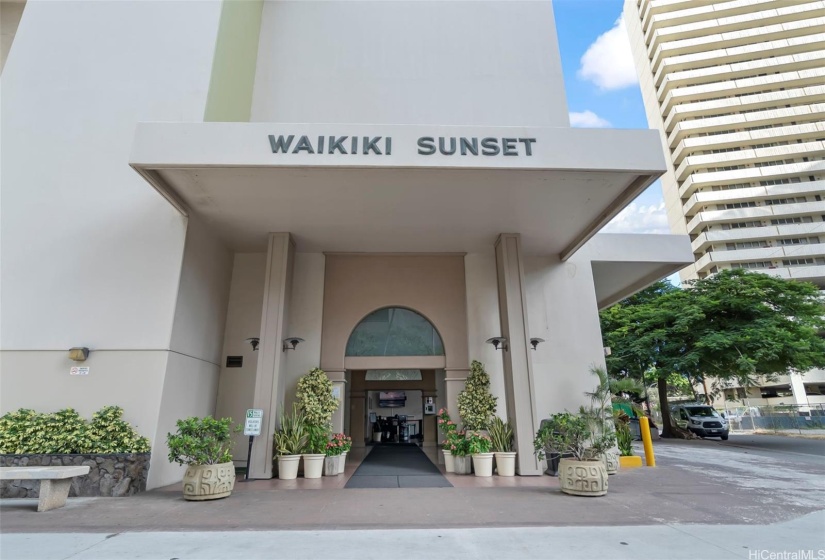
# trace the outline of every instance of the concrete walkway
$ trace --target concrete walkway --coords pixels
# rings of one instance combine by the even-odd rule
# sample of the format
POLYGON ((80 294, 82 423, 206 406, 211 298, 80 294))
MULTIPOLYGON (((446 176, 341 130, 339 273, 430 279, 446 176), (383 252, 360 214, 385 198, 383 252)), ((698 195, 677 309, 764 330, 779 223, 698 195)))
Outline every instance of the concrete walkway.
POLYGON ((825 512, 817 512, 795 520, 771 526, 751 525, 742 526, 688 525, 455 529, 347 531, 188 532, 44 534, 4 534, 0 540, 0 556, 5 560, 127 560, 138 559, 189 560, 320 559, 399 560, 429 558, 448 558, 452 560, 501 560, 554 558, 572 560, 608 559, 707 560, 793 558, 782 554, 809 550, 813 559, 823 558, 825 547, 822 536, 825 525, 825 512))

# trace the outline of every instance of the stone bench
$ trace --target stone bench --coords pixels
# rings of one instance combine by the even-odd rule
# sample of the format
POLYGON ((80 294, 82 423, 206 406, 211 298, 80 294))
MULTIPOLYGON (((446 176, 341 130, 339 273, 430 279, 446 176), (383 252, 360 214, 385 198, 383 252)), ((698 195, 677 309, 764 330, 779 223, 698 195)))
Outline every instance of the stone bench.
POLYGON ((37 511, 41 512, 62 507, 66 504, 73 477, 89 474, 90 466, 33 466, 31 467, 0 467, 0 480, 40 480, 39 500, 37 511))

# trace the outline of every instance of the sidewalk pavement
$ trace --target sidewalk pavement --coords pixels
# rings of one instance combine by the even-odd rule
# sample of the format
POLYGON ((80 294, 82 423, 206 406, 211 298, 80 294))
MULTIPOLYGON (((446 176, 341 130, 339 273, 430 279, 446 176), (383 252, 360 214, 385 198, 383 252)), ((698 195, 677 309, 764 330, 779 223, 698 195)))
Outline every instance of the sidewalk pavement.
POLYGON ((351 531, 188 532, 44 534, 4 534, 0 540, 0 556, 5 560, 143 560, 196 560, 317 559, 400 560, 426 558, 448 558, 452 560, 498 560, 555 558, 569 560, 635 560, 642 559, 703 560, 804 558, 825 559, 825 547, 822 536, 825 525, 825 512, 817 512, 797 519, 768 527, 763 525, 722 526, 718 525, 687 525, 450 529, 351 531))

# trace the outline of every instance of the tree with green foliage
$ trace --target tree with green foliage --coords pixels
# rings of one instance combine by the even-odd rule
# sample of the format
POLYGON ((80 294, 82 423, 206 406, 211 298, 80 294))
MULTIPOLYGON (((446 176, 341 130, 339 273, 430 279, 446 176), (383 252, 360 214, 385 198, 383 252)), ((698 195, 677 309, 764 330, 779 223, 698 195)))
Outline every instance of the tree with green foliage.
POLYGON ((471 364, 471 370, 465 382, 465 389, 460 392, 457 399, 458 409, 466 430, 482 430, 487 429, 492 418, 496 411, 497 398, 490 393, 490 379, 481 362, 473 360, 471 364))
POLYGON ((769 275, 734 269, 723 271, 711 277, 689 282, 687 289, 677 289, 661 281, 601 313, 604 344, 613 350, 606 363, 612 376, 640 379, 649 371, 656 371, 663 421, 663 437, 671 436, 671 421, 667 404, 668 379, 673 375, 684 377, 692 383, 700 383, 707 378, 734 380, 742 386, 752 385, 758 377, 770 380, 793 371, 803 372, 818 367, 825 367, 825 340, 820 335, 825 329, 825 309, 818 289, 810 283, 789 281, 769 275))

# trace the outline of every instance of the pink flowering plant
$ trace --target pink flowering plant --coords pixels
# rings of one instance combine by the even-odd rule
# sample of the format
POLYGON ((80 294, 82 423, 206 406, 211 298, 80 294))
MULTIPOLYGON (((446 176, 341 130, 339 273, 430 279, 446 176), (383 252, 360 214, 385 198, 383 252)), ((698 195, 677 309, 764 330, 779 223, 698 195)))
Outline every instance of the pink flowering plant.
POLYGON ((451 455, 456 456, 463 457, 469 454, 469 441, 464 430, 451 432, 448 436, 448 440, 450 447, 451 455))
POLYGON ((342 433, 337 433, 332 435, 332 438, 327 443, 325 452, 327 456, 338 456, 350 450, 351 449, 352 441, 350 437, 342 433))
POLYGON ((438 426, 444 434, 445 438, 442 442, 442 449, 447 450, 452 450, 452 444, 451 437, 457 430, 457 425, 451 421, 449 413, 443 408, 439 410, 437 418, 438 426))

